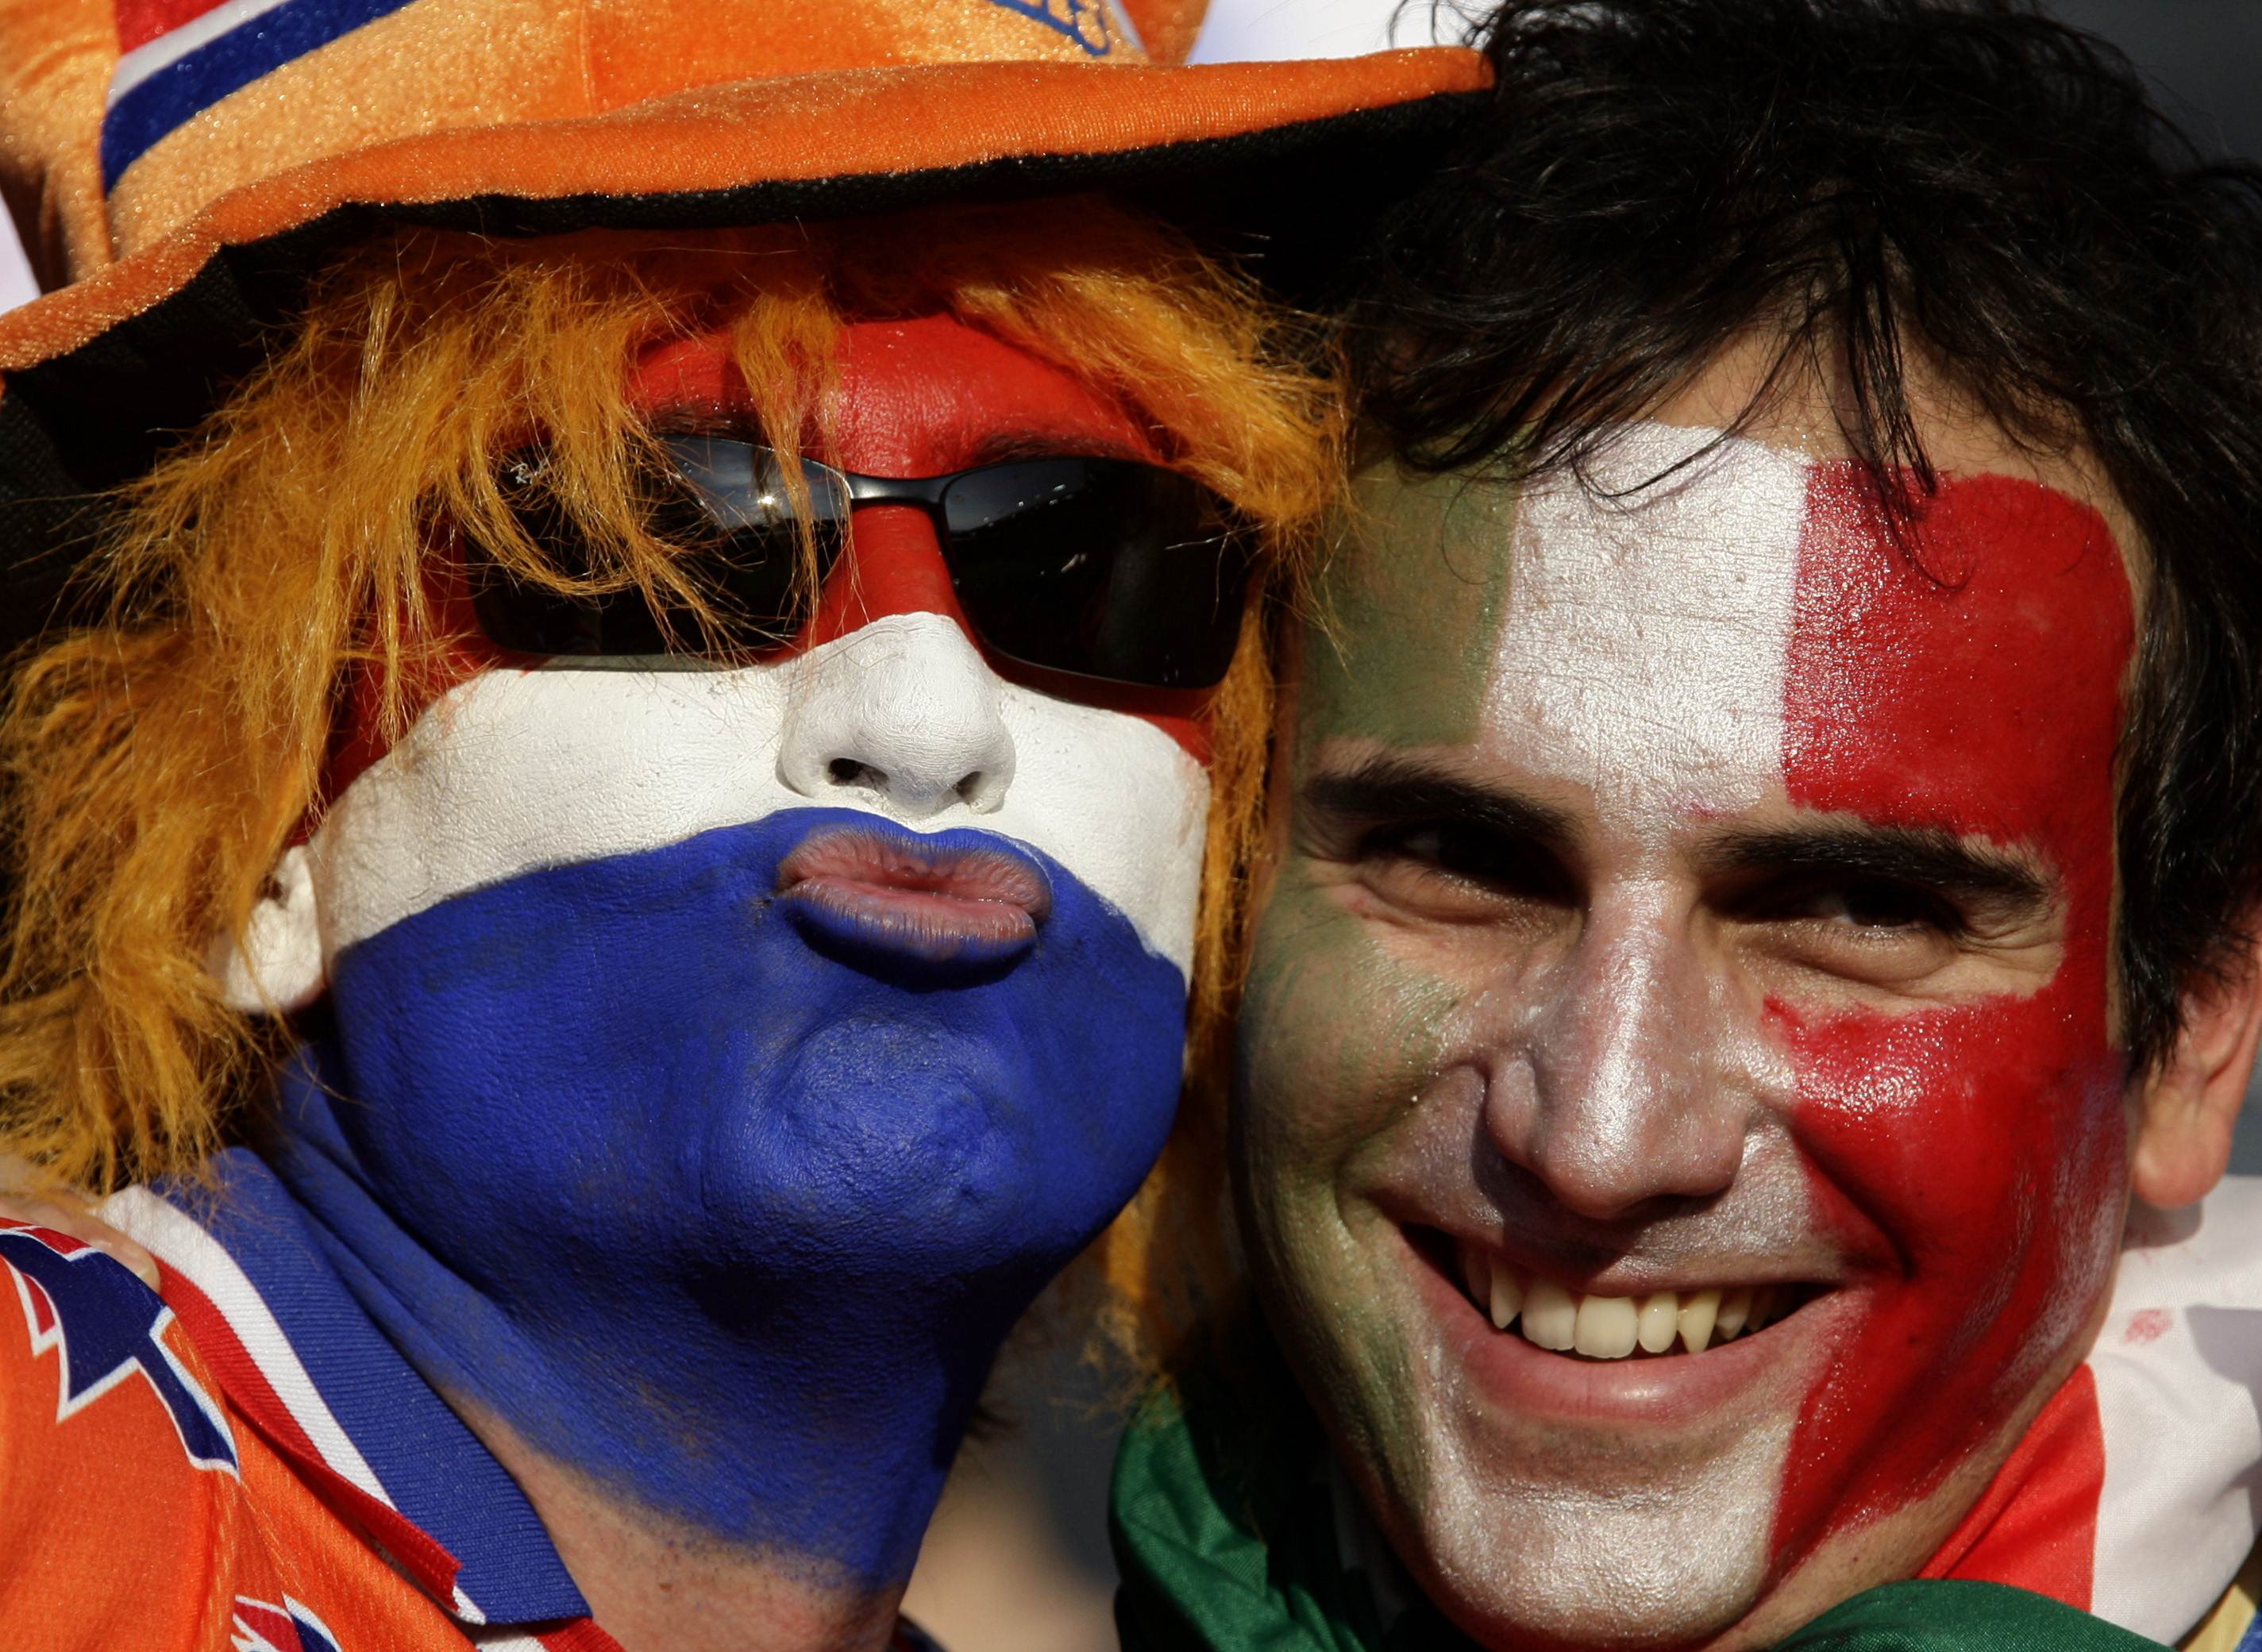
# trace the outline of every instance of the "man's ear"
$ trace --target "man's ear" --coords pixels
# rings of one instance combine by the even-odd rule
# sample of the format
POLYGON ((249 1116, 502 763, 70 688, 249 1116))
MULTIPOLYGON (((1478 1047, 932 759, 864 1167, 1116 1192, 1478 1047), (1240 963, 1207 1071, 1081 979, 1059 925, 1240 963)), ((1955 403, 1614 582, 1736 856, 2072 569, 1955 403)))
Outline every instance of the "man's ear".
POLYGON ((310 866, 304 845, 288 849, 271 874, 270 890, 249 917, 240 945, 233 937, 222 936, 215 944, 209 964, 228 1006, 248 1014, 288 1013, 302 1009, 320 996, 326 985, 310 866))
POLYGON ((2251 939, 2244 950, 2244 968, 2229 982, 2209 981, 2185 995, 2181 1030, 2165 1063, 2143 1084, 2140 1115, 2133 1156, 2133 1189, 2137 1197, 2158 1208, 2174 1208, 2195 1203, 2212 1189, 2223 1174, 2262 1033, 2262 943, 2251 939))

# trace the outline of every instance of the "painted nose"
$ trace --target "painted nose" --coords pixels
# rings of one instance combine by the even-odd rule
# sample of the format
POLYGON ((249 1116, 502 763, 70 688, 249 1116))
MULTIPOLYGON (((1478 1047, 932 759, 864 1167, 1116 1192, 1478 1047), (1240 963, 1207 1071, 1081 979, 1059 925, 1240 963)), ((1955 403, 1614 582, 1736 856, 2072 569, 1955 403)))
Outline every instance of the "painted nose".
POLYGON ((1016 749, 1002 717, 999 684, 958 624, 937 613, 886 614, 803 658, 782 734, 778 772, 784 785, 814 801, 873 806, 904 820, 924 820, 956 806, 987 814, 1002 808, 1014 776, 1016 749))
POLYGON ((1704 963, 1662 902, 1637 898, 1616 911, 1596 910, 1525 1038, 1530 1084, 1493 1084, 1486 1098, 1486 1131, 1504 1156, 1534 1174, 1565 1207, 1596 1220, 1626 1216, 1657 1200, 1699 1198, 1722 1192, 1736 1179, 1754 1098, 1733 1052, 1715 1046, 1741 1043, 1704 963))

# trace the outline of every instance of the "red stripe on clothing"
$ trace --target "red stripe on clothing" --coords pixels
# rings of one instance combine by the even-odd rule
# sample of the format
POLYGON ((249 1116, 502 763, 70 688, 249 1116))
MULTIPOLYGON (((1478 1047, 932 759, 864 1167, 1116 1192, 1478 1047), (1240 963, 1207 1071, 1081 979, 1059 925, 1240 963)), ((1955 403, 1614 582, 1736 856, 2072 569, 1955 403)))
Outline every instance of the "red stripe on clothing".
POLYGON ((192 1281, 160 1260, 161 1292, 231 1401, 276 1450, 289 1457, 344 1512, 365 1529, 443 1608, 452 1604, 460 1565, 452 1554, 410 1520, 332 1469, 270 1383, 220 1309, 192 1281))
POLYGON ((11 1231, 28 1231, 58 1255, 70 1257, 89 1247, 84 1242, 71 1235, 25 1220, 11 1218, 0 1218, 0 1228, 11 1231))
POLYGON ((222 0, 116 0, 115 11, 121 53, 132 52, 216 9, 222 0))
POLYGON ((1980 1500, 1920 1574, 1924 1577, 2001 1583, 2046 1595, 2083 1611, 2091 1607, 2105 1452, 2095 1384, 2090 1367, 2084 1363, 2051 1397, 1980 1500))

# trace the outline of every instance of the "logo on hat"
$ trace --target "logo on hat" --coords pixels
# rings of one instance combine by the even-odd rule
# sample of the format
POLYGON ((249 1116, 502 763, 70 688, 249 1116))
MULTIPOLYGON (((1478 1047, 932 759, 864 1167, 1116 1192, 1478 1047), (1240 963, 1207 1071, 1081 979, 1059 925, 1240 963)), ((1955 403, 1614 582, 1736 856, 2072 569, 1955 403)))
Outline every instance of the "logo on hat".
POLYGON ((1118 19, 1102 0, 993 0, 994 4, 1044 24, 1075 40, 1089 55, 1108 56, 1114 49, 1119 30, 1118 19))

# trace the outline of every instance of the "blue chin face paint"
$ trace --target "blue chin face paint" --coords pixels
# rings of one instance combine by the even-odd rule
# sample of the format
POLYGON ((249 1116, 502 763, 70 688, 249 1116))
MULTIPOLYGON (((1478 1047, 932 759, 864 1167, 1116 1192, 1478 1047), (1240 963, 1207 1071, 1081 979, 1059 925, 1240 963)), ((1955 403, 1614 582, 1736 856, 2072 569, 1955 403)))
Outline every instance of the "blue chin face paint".
POLYGON ((356 1293, 431 1383, 501 1419, 531 1446, 652 1509, 738 1544, 793 1553, 846 1583, 876 1586, 907 1575, 965 1423, 1005 1333, 1037 1293, 1128 1200, 1164 1143, 1181 1079, 1185 980, 1125 916, 1048 857, 976 830, 909 836, 863 812, 798 808, 658 848, 531 872, 437 901, 338 953, 330 971, 335 1031, 288 1086, 275 1167, 313 1218, 356 1293), (801 846, 839 828, 888 833, 936 853, 992 854, 998 875, 1041 887, 1041 916, 939 943, 890 934, 890 923, 921 923, 849 889, 810 887, 781 900, 781 868, 801 846))

